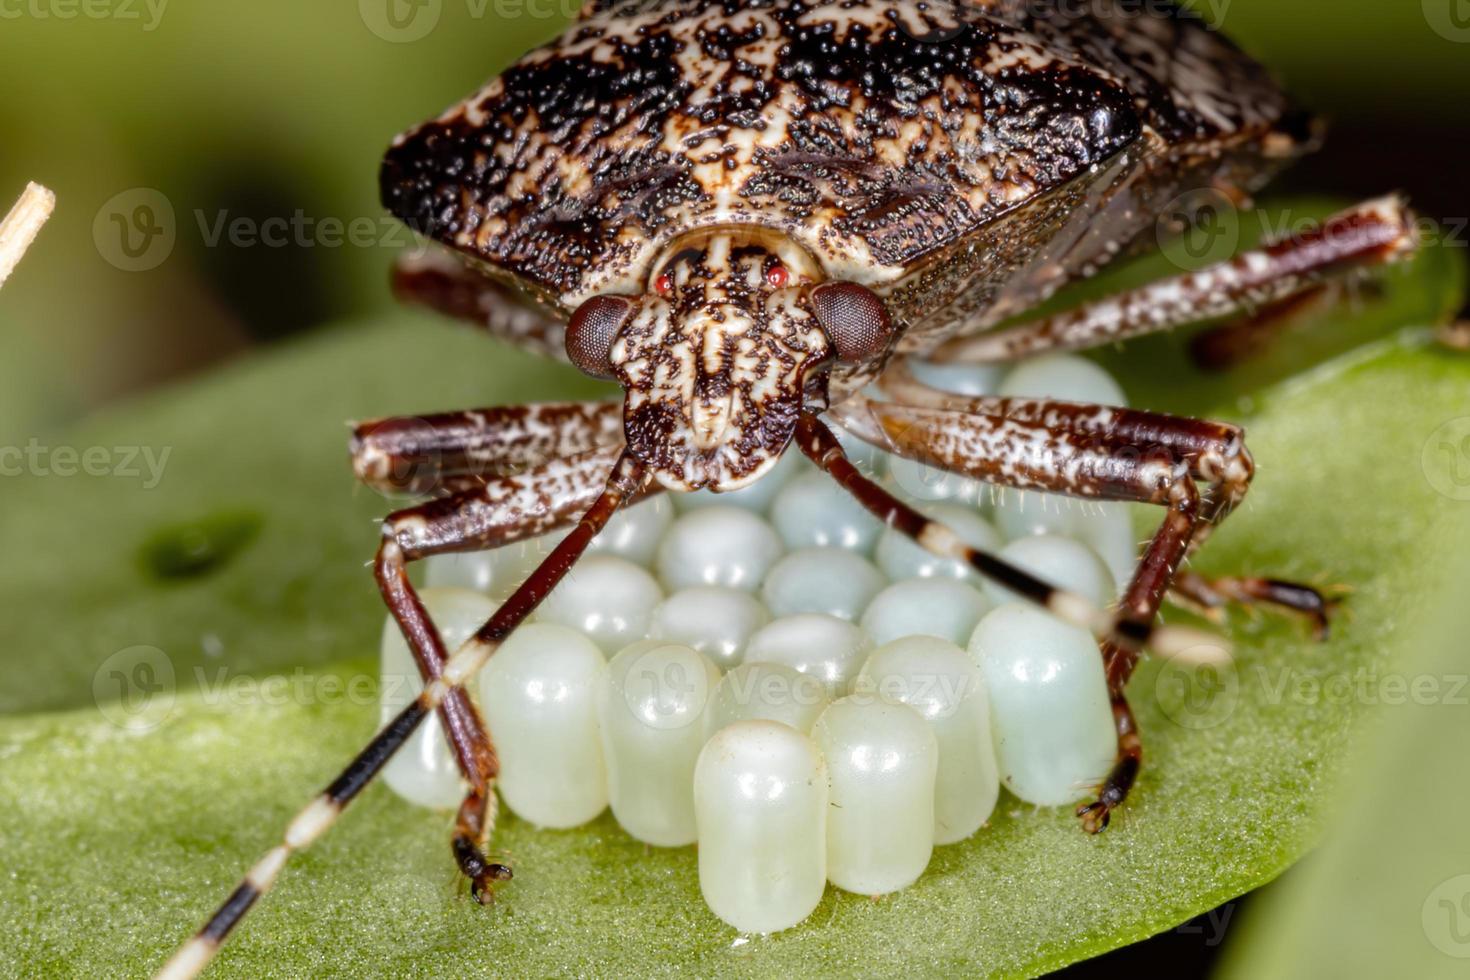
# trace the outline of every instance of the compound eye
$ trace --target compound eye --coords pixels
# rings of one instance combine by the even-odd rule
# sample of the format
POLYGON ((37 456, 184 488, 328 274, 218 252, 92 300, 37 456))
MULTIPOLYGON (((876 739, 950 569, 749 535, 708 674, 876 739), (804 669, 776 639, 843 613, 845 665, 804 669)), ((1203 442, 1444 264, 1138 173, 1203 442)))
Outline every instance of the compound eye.
POLYGON ((574 312, 568 323, 566 331, 566 351, 572 364, 589 376, 605 379, 614 377, 609 353, 617 335, 629 318, 635 305, 630 298, 619 296, 597 296, 586 301, 574 312))
POLYGON ((850 282, 823 283, 811 291, 811 301, 818 321, 831 341, 840 362, 847 364, 863 363, 884 355, 893 338, 893 328, 886 309, 880 298, 864 286, 850 282))

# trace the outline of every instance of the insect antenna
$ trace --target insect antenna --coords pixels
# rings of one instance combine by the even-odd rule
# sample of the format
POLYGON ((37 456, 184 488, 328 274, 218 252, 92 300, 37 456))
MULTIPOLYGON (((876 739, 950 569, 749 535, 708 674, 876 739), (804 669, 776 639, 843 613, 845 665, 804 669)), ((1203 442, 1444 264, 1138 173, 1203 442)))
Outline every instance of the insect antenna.
POLYGON ((800 449, 879 520, 912 538, 916 543, 935 554, 964 561, 983 576, 1067 622, 1088 630, 1100 640, 1134 653, 1148 647, 1167 657, 1207 645, 1214 648, 1228 647, 1221 638, 1185 627, 1165 627, 1105 611, 1079 594, 1056 588, 1002 559, 968 544, 943 524, 930 519, 861 474, 827 426, 811 413, 802 413, 794 436, 800 449))
POLYGON ((197 976, 207 966, 226 939, 257 901, 271 889, 290 856, 319 839, 411 736, 425 718, 436 710, 451 691, 473 678, 503 642, 563 578, 618 509, 644 485, 644 466, 625 453, 615 466, 602 493, 568 534, 482 628, 452 655, 439 678, 426 685, 420 695, 382 728, 345 769, 287 825, 282 842, 262 856, 194 937, 181 946, 156 975, 161 980, 183 980, 197 976))

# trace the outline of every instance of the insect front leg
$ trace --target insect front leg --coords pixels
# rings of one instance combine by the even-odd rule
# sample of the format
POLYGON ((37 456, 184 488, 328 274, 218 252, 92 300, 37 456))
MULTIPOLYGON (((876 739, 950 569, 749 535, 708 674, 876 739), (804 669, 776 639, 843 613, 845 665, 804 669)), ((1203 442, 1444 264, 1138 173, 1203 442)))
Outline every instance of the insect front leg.
MULTIPOLYGON (((287 826, 279 844, 265 853, 195 935, 185 942, 162 968, 157 976, 177 980, 198 976, 249 910, 272 888, 292 854, 305 849, 327 832, 429 715, 443 705, 451 693, 473 678, 504 641, 560 582, 619 508, 647 486, 644 468, 625 454, 619 456, 600 492, 564 538, 486 624, 445 662, 437 679, 427 682, 418 697, 387 723, 349 763, 287 826)), ((407 551, 420 552, 434 545, 422 536, 433 529, 429 519, 398 530, 409 537, 407 551)), ((563 461, 562 467, 549 466, 553 483, 575 479, 571 474, 581 468, 575 461, 563 461)), ((487 512, 466 502, 466 512, 487 512)), ((452 537, 454 521, 441 523, 452 537)))
MULTIPOLYGON (((498 547, 531 538, 572 522, 595 500, 622 449, 617 446, 543 464, 517 477, 485 478, 484 485, 397 512, 384 521, 383 538, 373 568, 383 600, 399 626, 426 685, 441 678, 448 655, 440 635, 407 575, 409 563, 437 554, 498 547)), ((461 870, 471 882, 472 893, 482 904, 492 899, 491 884, 511 878, 508 867, 485 860, 481 848, 493 830, 496 804, 492 786, 499 769, 494 747, 477 708, 463 689, 451 690, 438 708, 445 732, 469 791, 458 813, 451 847, 461 870)))
POLYGON ((1277 240, 1223 262, 1163 280, 1036 321, 975 336, 962 336, 941 346, 928 356, 939 362, 999 363, 1047 353, 1089 349, 1202 321, 1223 318, 1283 304, 1354 272, 1388 264, 1411 257, 1418 245, 1413 215, 1400 198, 1388 197, 1361 204, 1289 238, 1277 240))
MULTIPOLYGON (((1165 508, 1166 515, 1141 558, 1120 602, 1121 613, 1134 621, 1151 624, 1181 565, 1212 525, 1229 513, 1245 494, 1252 470, 1240 430, 1234 426, 1137 411, 1031 399, 962 398, 930 390, 925 406, 852 399, 832 411, 833 418, 858 437, 899 455, 997 485, 1065 494, 1088 499, 1153 503, 1165 508), (1210 485, 1203 499, 1195 481, 1210 485)), ((1098 800, 1079 809, 1085 828, 1094 833, 1107 826, 1111 812, 1124 802, 1141 766, 1142 744, 1124 691, 1139 658, 1139 647, 1106 637, 1101 648, 1118 737, 1117 761, 1100 788, 1098 800)))
POLYGON ((351 462, 356 479, 384 494, 398 496, 441 494, 481 485, 485 479, 515 475, 544 462, 621 444, 623 440, 621 404, 614 402, 569 402, 507 406, 413 417, 379 419, 355 424, 350 448, 351 462))

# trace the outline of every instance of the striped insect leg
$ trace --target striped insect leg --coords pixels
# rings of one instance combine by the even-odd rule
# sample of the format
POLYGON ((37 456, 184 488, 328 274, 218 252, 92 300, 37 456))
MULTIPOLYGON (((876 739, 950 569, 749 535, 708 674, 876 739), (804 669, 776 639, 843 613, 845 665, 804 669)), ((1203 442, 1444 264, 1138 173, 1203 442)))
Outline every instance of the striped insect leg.
MULTIPOLYGON (((1201 499, 1191 467, 1229 469, 1227 462, 1244 452, 1236 429, 1190 420, 1169 420, 1168 416, 1060 402, 962 399, 970 407, 1007 408, 1011 414, 986 414, 855 399, 833 411, 834 418, 855 434, 897 454, 995 484, 1097 500, 1143 502, 1165 507, 1166 515, 1146 549, 1122 597, 1118 622, 1149 627, 1201 528, 1201 499), (1179 450, 1187 435, 1196 447, 1192 464, 1179 450), (1172 433, 1173 443, 1154 437, 1161 426, 1172 433), (1215 439, 1206 438, 1208 427, 1220 429, 1215 439)), ((1124 691, 1143 647, 1115 633, 1103 635, 1101 647, 1118 740, 1117 760, 1094 800, 1077 811, 1089 833, 1106 828, 1112 811, 1123 804, 1141 768, 1142 744, 1124 691)))
POLYGON ((1418 247, 1413 215, 1399 197, 1388 197, 1362 203, 1304 231, 1199 270, 1163 280, 1036 321, 948 342, 929 355, 933 360, 974 363, 1012 361, 1041 354, 1090 349, 1199 322, 1252 313, 1287 302, 1344 276, 1407 259, 1418 247))
MULTIPOLYGON (((891 364, 879 381, 886 396, 905 405, 1013 420, 1065 430, 1082 439, 1104 436, 1136 456, 1141 447, 1185 462, 1192 478, 1206 487, 1201 514, 1186 557, 1195 554, 1224 519, 1245 499, 1256 469, 1240 426, 1137 410, 1067 403, 1045 399, 958 396, 922 384, 903 360, 891 364)), ((1208 579, 1189 573, 1178 574, 1169 597, 1175 602, 1210 615, 1227 602, 1267 604, 1306 618, 1319 635, 1326 634, 1332 603, 1313 587, 1270 579, 1208 579)))
MULTIPOLYGON (((425 683, 439 679, 448 657, 440 635, 408 577, 407 565, 432 555, 498 547, 535 536, 570 523, 596 499, 621 451, 615 447, 541 464, 521 476, 492 478, 482 486, 389 515, 383 526, 383 537, 374 565, 375 577, 387 607, 399 626, 425 683)), ((444 730, 470 791, 459 811, 451 848, 478 901, 487 902, 494 896, 490 886, 511 876, 509 868, 486 860, 480 850, 493 830, 495 800, 492 783, 498 774, 498 760, 480 714, 464 689, 450 690, 439 710, 444 730)))
MULTIPOLYGON (((848 458, 836 438, 822 421, 809 413, 802 416, 796 428, 795 444, 875 516, 936 555, 966 562, 979 574, 1070 623, 1088 630, 1106 642, 1136 653, 1147 646, 1169 655, 1205 642, 1223 642, 1188 628, 1155 628, 1149 620, 1109 613, 1082 596, 1055 587, 992 554, 971 547, 942 523, 927 517, 863 475, 848 458)), ((860 436, 888 449, 894 445, 871 428, 860 436)), ((839 416, 850 431, 858 432, 844 415, 839 416)))
MULTIPOLYGON (((618 509, 646 485, 643 468, 628 457, 619 457, 603 488, 563 540, 481 629, 446 661, 436 678, 426 684, 417 698, 386 724, 331 783, 289 823, 281 842, 262 857, 204 925, 162 968, 157 976, 173 979, 195 977, 207 966, 231 932, 275 882, 290 857, 322 836, 411 736, 428 714, 439 709, 451 694, 475 676, 511 632, 524 621, 563 578, 618 509)), ((429 533, 435 525, 428 514, 398 530, 409 535, 408 547, 395 541, 405 552, 421 556, 433 549, 452 550, 450 538, 469 529, 469 519, 443 521, 439 536, 429 533)), ((493 540, 505 522, 489 521, 479 541, 493 540)), ((476 506, 465 500, 463 510, 474 511, 476 506)))

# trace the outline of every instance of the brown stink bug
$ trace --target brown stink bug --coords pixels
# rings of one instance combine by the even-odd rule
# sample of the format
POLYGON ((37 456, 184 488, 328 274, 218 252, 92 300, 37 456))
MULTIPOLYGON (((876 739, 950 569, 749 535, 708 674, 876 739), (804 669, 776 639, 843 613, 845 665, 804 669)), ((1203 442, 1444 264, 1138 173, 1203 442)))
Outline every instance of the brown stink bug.
POLYGON ((1142 648, 1176 649, 1187 636, 1151 625, 1166 596, 1211 608, 1230 601, 1271 603, 1325 622, 1325 600, 1312 589, 1257 576, 1210 581, 1178 569, 1245 494, 1254 468, 1239 427, 1142 411, 1044 400, 956 396, 920 384, 906 358, 982 363, 1090 347, 1292 300, 1334 278, 1410 255, 1416 243, 1405 207, 1395 198, 1366 203, 1290 239, 1054 317, 993 329, 1136 245, 1173 199, 1206 188, 1240 201, 1315 142, 1315 129, 1256 63, 1186 10, 1117 0, 629 0, 593 10, 470 98, 396 140, 381 169, 382 199, 397 216, 448 248, 397 268, 398 292, 623 386, 624 401, 506 407, 361 425, 351 447, 357 476, 380 488, 437 495, 387 518, 374 573, 427 686, 303 812, 164 972, 173 978, 197 974, 294 853, 322 835, 430 712, 439 711, 469 791, 457 819, 452 851, 481 898, 510 871, 484 858, 496 761, 482 718, 461 687, 554 586, 620 505, 658 491, 733 490, 761 477, 784 452, 802 451, 886 523, 1099 636, 1118 727, 1116 765, 1080 818, 1098 832, 1135 782, 1142 748, 1123 690, 1142 648), (1113 614, 970 547, 863 476, 846 458, 832 426, 892 452, 996 485, 1161 506, 1166 514, 1113 614), (440 553, 501 546, 569 525, 571 533, 465 646, 447 651, 408 579, 407 564, 440 553))

